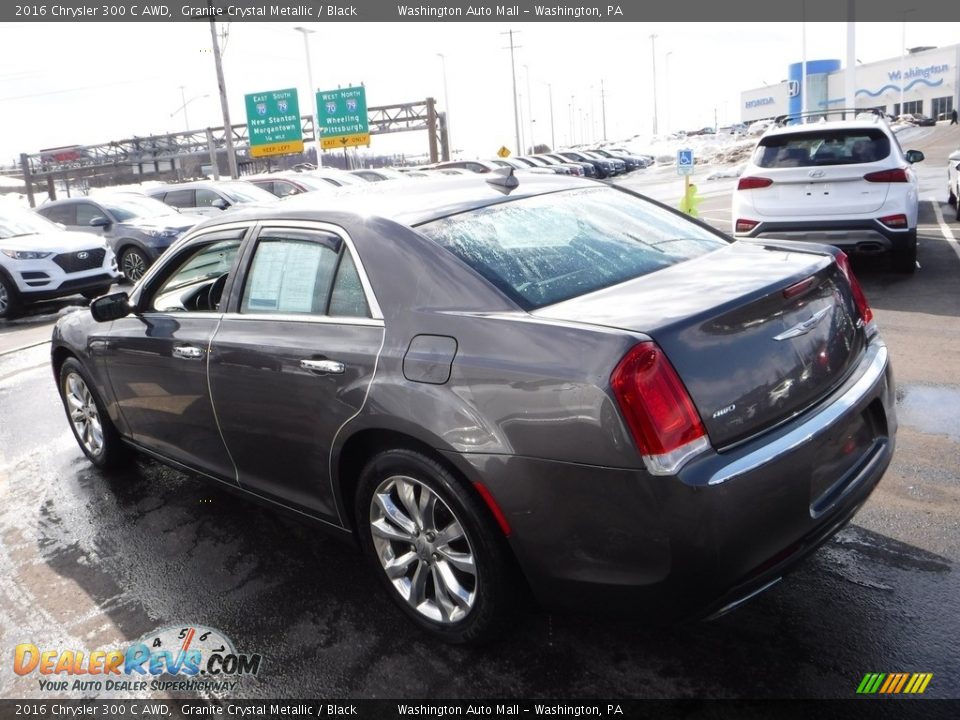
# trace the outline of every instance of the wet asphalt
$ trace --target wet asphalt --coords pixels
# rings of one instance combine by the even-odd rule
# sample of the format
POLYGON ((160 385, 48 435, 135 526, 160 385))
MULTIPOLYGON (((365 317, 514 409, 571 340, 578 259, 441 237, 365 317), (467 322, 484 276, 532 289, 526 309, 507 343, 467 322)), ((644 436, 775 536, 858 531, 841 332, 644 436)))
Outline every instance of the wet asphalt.
MULTIPOLYGON (((0 356, 0 578, 0 697, 84 697, 84 692, 41 692, 36 676, 16 677, 8 661, 16 644, 89 650, 121 647, 159 627, 201 624, 222 630, 242 652, 263 654, 264 664, 257 677, 246 677, 231 697, 448 698, 852 698, 865 672, 931 672, 926 698, 960 698, 960 579, 956 571, 960 552, 960 257, 943 235, 932 203, 923 203, 919 271, 911 279, 892 275, 881 257, 854 262, 890 348, 897 377, 901 424, 896 455, 887 476, 852 523, 776 587, 734 612, 715 621, 660 627, 656 617, 621 619, 526 610, 503 640, 484 648, 449 647, 426 639, 394 609, 352 546, 325 536, 319 530, 241 499, 212 484, 143 458, 121 473, 105 475, 89 466, 69 431, 42 345, 0 356)), ((98 697, 148 697, 156 693, 92 692, 98 697)), ((960 237, 960 222, 949 224, 960 237)))

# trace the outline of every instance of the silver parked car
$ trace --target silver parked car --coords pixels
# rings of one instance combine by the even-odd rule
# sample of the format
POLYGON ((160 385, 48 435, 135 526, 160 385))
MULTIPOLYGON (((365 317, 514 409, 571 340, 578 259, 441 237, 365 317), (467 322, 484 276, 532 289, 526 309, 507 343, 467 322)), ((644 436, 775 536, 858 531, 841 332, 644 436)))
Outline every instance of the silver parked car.
POLYGON ((276 201, 276 197, 269 192, 248 182, 226 180, 228 181, 199 181, 161 186, 148 189, 146 194, 186 213, 211 217, 216 217, 223 211, 235 206, 256 203, 271 203, 276 201))

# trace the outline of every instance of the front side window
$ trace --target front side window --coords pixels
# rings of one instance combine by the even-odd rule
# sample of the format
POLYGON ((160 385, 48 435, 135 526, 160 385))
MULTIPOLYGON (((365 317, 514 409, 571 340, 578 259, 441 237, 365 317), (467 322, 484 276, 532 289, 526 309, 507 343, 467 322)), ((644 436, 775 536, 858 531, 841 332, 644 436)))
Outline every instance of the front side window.
POLYGON ((76 206, 76 217, 77 225, 82 226, 88 226, 91 220, 97 217, 103 217, 109 219, 104 211, 97 206, 90 203, 78 203, 76 206))
POLYGON ((723 238, 674 213, 614 188, 592 188, 542 195, 494 205, 426 223, 417 229, 466 263, 524 309, 536 309, 639 277, 726 246, 723 238))
POLYGON ((193 190, 177 190, 166 193, 164 197, 164 202, 168 205, 178 208, 190 208, 195 207, 195 194, 193 190))
POLYGON ((217 201, 222 199, 220 195, 206 188, 200 188, 196 190, 196 207, 213 207, 217 201))
POLYGON ((807 167, 875 162, 889 157, 891 144, 887 135, 878 128, 864 128, 798 132, 769 136, 761 139, 754 153, 753 163, 762 168, 807 167))
POLYGON ((159 312, 183 312, 190 311, 213 312, 219 309, 224 287, 234 264, 241 241, 237 239, 213 241, 191 249, 164 282, 148 304, 149 309, 159 312))

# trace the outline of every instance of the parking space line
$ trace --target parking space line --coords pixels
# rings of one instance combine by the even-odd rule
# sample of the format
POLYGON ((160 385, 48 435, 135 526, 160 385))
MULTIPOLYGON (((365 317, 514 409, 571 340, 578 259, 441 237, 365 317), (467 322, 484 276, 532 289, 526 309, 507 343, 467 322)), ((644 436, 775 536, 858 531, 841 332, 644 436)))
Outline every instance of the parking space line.
POLYGON ((939 228, 945 239, 958 257, 960 259, 960 246, 954 236, 951 228, 946 222, 940 207, 940 201, 934 201, 932 204, 939 228))

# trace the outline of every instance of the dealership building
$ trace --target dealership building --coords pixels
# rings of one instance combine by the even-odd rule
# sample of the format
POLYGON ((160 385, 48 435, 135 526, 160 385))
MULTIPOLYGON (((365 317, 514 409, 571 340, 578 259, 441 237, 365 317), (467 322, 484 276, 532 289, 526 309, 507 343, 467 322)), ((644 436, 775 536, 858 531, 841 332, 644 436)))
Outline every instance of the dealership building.
MULTIPOLYGON (((854 69, 855 107, 859 109, 877 108, 888 114, 917 113, 939 119, 948 118, 952 110, 960 106, 960 44, 939 48, 924 47, 911 49, 906 56, 865 64, 857 64, 854 69), (901 111, 901 87, 903 107, 901 111)), ((740 110, 741 120, 747 122, 800 112, 803 106, 802 62, 788 65, 788 78, 780 83, 741 92, 740 110)), ((848 107, 846 96, 846 69, 842 69, 840 60, 807 60, 807 111, 848 107)))

